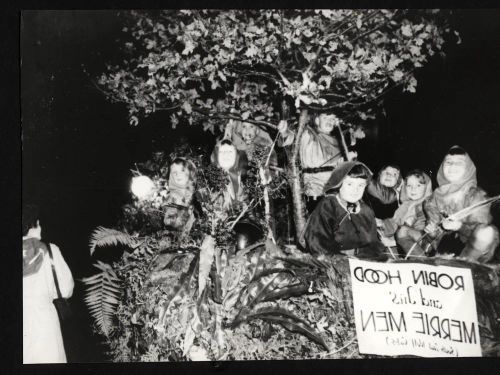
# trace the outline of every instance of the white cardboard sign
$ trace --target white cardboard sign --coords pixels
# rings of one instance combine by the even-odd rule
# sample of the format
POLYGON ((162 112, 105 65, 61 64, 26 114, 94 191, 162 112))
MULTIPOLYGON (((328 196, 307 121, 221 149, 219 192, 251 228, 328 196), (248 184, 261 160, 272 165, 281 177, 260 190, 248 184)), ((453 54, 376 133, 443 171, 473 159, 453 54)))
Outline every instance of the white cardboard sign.
POLYGON ((474 357, 481 356, 480 340, 472 275, 470 269, 412 263, 380 263, 349 259, 351 275, 356 329, 360 353, 384 355, 413 355, 425 357, 474 357))

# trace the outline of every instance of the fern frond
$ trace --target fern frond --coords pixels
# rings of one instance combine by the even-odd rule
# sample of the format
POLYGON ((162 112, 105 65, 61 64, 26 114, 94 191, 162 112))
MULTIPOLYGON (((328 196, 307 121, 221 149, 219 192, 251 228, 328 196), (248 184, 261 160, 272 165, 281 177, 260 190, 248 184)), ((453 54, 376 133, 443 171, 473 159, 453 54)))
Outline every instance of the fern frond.
POLYGON ((102 262, 94 265, 102 271, 98 274, 82 279, 82 282, 87 286, 84 299, 89 311, 98 327, 104 335, 108 336, 113 329, 114 324, 113 320, 120 298, 122 291, 118 277, 111 267, 102 262))
POLYGON ((96 247, 109 246, 115 246, 119 244, 125 245, 130 247, 134 247, 137 245, 136 241, 133 237, 126 233, 113 229, 100 226, 95 229, 91 236, 89 245, 91 255, 95 252, 96 247))

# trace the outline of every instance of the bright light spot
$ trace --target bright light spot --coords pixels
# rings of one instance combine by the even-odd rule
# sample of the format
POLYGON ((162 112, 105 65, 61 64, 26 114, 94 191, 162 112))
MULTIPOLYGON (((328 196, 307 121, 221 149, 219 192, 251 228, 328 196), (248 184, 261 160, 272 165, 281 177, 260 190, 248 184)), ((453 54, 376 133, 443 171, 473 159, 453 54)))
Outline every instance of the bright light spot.
POLYGON ((149 177, 145 176, 140 176, 132 178, 131 189, 132 193, 140 199, 143 199, 147 197, 152 191, 154 187, 154 183, 153 182, 149 177))

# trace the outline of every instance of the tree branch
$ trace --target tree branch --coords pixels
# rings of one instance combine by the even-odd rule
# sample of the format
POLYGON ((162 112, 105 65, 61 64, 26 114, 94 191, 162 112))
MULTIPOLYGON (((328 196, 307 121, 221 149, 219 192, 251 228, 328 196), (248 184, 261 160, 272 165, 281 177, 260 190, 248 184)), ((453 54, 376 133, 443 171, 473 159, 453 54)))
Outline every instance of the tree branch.
POLYGON ((259 120, 255 120, 248 118, 249 119, 244 119, 240 116, 233 115, 229 114, 221 114, 211 113, 198 107, 193 107, 192 110, 209 118, 225 119, 251 123, 257 125, 261 127, 263 126, 277 131, 277 125, 267 121, 259 120))

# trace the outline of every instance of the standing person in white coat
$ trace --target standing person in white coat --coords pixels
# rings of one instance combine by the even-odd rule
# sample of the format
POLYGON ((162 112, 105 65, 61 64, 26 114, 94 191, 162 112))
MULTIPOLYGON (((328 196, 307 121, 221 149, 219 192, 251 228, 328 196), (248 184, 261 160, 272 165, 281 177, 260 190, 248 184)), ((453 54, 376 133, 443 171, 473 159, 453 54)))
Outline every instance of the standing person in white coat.
POLYGON ((60 291, 63 298, 68 298, 73 294, 74 281, 70 270, 57 246, 53 244, 46 244, 41 241, 41 227, 39 219, 38 208, 33 205, 25 205, 23 209, 22 223, 23 227, 23 363, 67 363, 58 314, 52 301, 57 295, 52 269, 53 263, 57 275, 60 291), (53 261, 49 255, 48 245, 52 251, 53 261))

